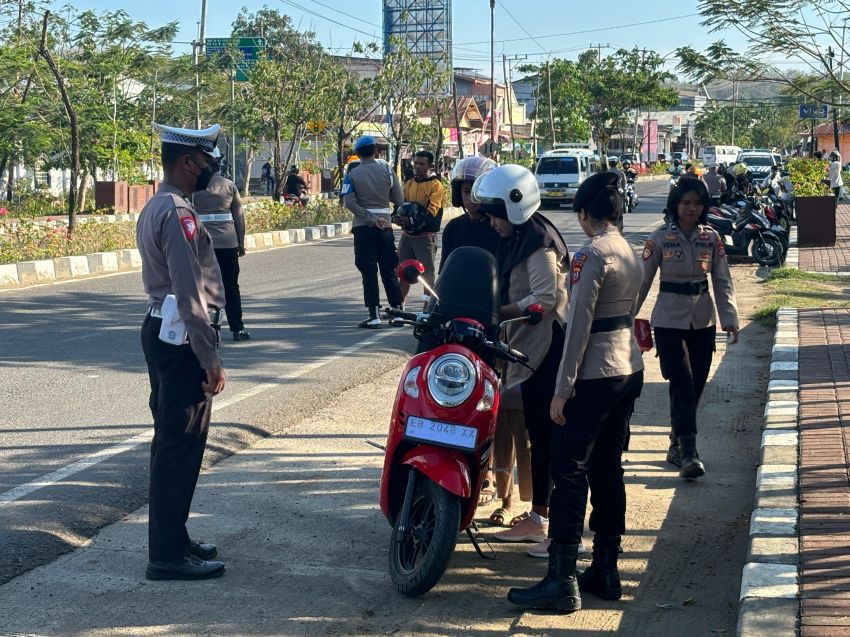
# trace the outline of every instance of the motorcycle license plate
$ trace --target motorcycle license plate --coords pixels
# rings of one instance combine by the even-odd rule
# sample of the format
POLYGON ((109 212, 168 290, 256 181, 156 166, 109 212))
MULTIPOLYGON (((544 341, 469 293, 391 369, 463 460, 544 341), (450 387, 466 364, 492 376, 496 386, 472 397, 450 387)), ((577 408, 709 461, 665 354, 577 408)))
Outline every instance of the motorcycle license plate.
POLYGON ((406 422, 405 437, 413 440, 437 443, 441 445, 466 449, 474 449, 477 438, 477 429, 461 425, 435 421, 428 419, 410 416, 406 422))

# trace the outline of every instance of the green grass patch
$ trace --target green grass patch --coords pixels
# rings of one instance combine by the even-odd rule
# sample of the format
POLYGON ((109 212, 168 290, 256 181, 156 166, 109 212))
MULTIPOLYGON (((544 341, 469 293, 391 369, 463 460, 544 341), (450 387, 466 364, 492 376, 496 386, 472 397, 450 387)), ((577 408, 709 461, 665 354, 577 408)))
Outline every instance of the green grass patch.
POLYGON ((850 277, 840 277, 804 272, 794 269, 780 268, 772 271, 771 275, 763 281, 766 291, 763 302, 752 314, 753 319, 769 327, 775 326, 777 309, 784 307, 805 308, 828 307, 850 307, 850 277))

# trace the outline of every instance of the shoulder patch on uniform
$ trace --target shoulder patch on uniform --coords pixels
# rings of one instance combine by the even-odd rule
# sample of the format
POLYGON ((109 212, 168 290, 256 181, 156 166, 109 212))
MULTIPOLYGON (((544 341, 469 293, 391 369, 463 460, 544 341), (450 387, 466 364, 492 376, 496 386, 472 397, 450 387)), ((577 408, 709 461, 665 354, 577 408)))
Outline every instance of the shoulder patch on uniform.
POLYGON ((651 240, 647 240, 644 245, 642 257, 644 261, 648 261, 654 253, 655 249, 655 242, 651 240))
POLYGON ((580 281, 581 271, 587 259, 587 254, 586 254, 580 250, 574 254, 571 267, 570 282, 571 287, 575 285, 580 281))
POLYGON ((718 256, 722 257, 726 257, 725 249, 725 245, 723 241, 720 237, 717 236, 715 246, 716 244, 716 251, 718 256))
POLYGON ((190 215, 180 215, 179 219, 185 236, 188 241, 193 241, 197 235, 198 227, 194 217, 190 215))

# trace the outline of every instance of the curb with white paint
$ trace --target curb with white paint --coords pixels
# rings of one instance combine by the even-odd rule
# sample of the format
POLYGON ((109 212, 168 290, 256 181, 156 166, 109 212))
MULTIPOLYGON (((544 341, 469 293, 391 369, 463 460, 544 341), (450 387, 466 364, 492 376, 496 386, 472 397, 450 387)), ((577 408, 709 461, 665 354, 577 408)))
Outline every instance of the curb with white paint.
MULTIPOLYGON (((116 272, 127 272, 141 269, 141 259, 138 249, 123 249, 123 250, 0 265, 0 289, 76 279, 116 272)), ((249 234, 245 234, 245 247, 247 251, 252 252, 301 243, 313 242, 350 235, 352 230, 352 222, 342 222, 287 230, 249 234)), ((460 209, 447 207, 444 212, 443 221, 447 221, 463 213, 460 209)))
MULTIPOLYGON (((793 308, 782 308, 778 311, 768 390, 768 399, 764 410, 765 426, 762 434, 760 464, 757 474, 755 504, 750 523, 747 562, 743 569, 739 600, 738 637, 772 637, 795 634, 799 612, 798 594, 799 532, 798 462, 799 446, 799 378, 798 352, 799 340, 798 311, 793 308)), ((791 238, 796 245, 795 230, 791 238)), ((788 260, 792 258, 790 249, 788 260)))

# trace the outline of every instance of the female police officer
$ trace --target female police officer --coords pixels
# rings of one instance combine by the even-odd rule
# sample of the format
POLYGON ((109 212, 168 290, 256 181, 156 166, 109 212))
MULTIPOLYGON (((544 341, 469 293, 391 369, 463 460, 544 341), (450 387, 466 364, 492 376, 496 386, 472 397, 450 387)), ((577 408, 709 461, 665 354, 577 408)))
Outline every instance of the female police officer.
POLYGON ((643 250, 644 276, 638 307, 642 306, 651 286, 657 270, 661 270, 660 291, 651 317, 662 374, 670 383, 669 389, 672 433, 667 461, 680 468, 680 477, 693 479, 704 475, 705 469, 696 451, 696 411, 710 368, 715 345, 715 309, 708 288, 707 276, 710 272, 722 329, 730 334, 730 341, 735 344, 738 339, 738 318, 732 281, 722 239, 710 226, 704 225, 710 200, 705 183, 695 179, 682 179, 670 192, 667 204, 668 223, 654 232, 646 242, 643 250))
POLYGON ((643 385, 643 360, 631 327, 642 280, 641 262, 615 225, 624 208, 615 173, 599 173, 582 182, 574 201, 580 225, 589 239, 574 255, 570 272, 571 294, 564 347, 549 416, 556 424, 552 438, 552 475, 555 486, 550 500, 549 565, 545 579, 530 588, 509 590, 508 600, 525 608, 573 611, 581 609, 580 588, 608 600, 621 597, 617 560, 620 537, 625 529, 625 491, 621 458, 627 439, 629 418, 643 385), (592 565, 576 578, 576 562, 584 521, 589 485, 593 509, 589 526, 595 533, 592 565))

